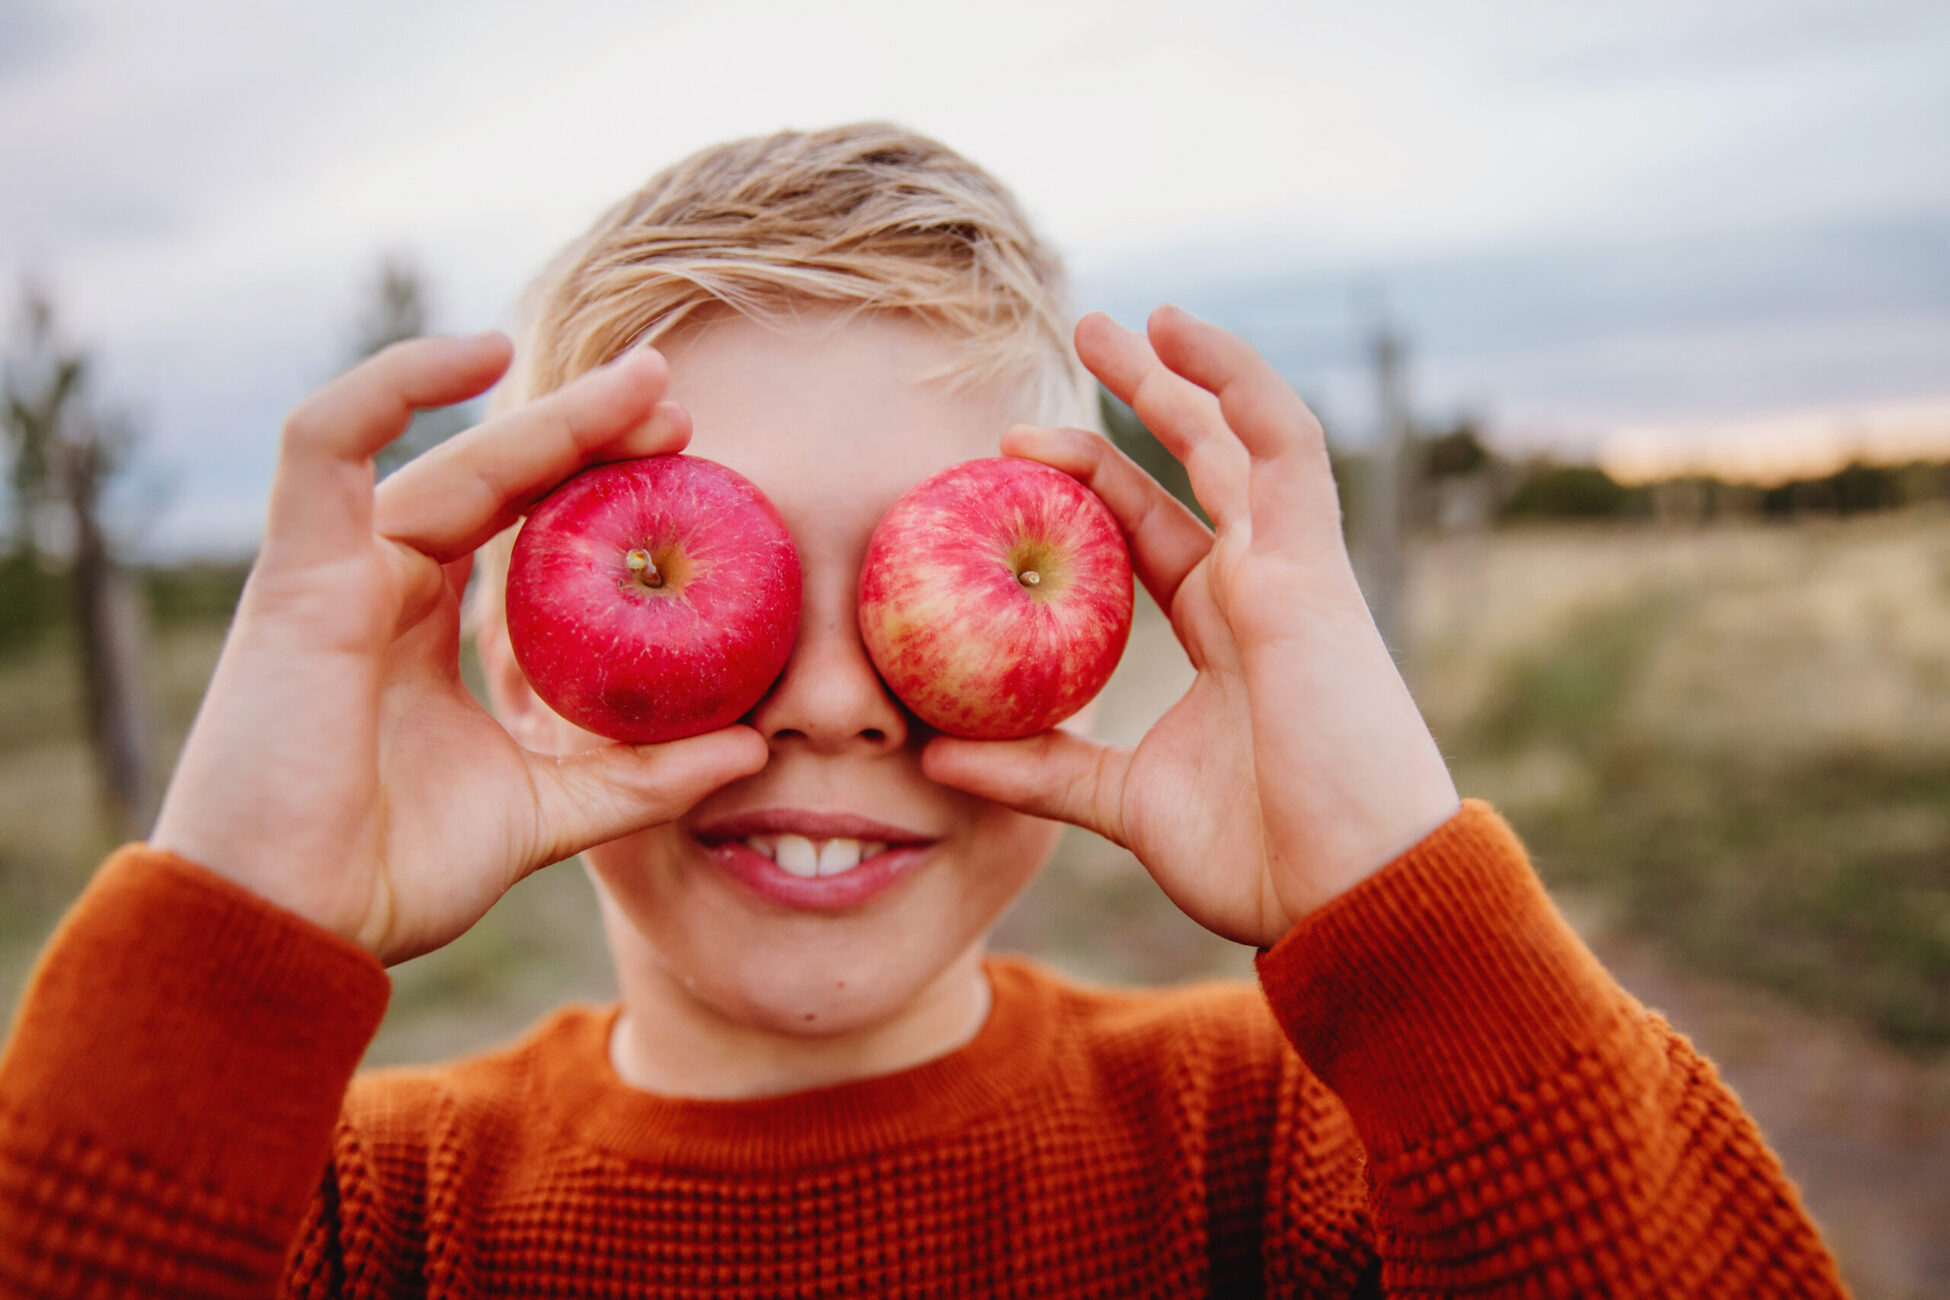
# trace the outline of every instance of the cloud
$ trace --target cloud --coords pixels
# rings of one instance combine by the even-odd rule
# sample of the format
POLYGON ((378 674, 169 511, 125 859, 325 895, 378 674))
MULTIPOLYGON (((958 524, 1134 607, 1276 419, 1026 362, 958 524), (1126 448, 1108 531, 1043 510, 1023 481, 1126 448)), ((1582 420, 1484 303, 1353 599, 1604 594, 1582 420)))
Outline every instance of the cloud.
POLYGON ((1173 300, 1245 335, 1319 407, 1332 435, 1358 443, 1374 424, 1373 385, 1366 350, 1380 312, 1408 337, 1415 397, 1432 420, 1470 411, 1507 442, 1587 449, 1619 425, 1716 421, 1793 406, 1950 396, 1941 358, 1950 354, 1950 219, 1923 217, 1806 226, 1786 231, 1522 242, 1381 262, 1274 240, 1134 260, 1085 278, 1086 306, 1104 307, 1134 325, 1155 302, 1173 300))

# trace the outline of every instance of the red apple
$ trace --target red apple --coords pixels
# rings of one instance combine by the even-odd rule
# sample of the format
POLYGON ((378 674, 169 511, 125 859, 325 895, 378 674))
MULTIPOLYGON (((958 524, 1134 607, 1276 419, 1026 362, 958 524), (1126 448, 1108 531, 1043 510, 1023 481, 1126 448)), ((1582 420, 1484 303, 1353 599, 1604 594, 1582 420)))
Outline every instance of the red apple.
POLYGON ((726 467, 697 457, 669 455, 595 466, 569 479, 531 511, 515 541, 506 588, 507 624, 514 655, 541 699, 576 726, 614 739, 648 744, 701 733, 735 722, 764 696, 789 657, 799 623, 801 580, 797 554, 780 514, 754 484, 726 467))
POLYGON ((989 740, 1041 733, 1082 708, 1107 682, 1128 640, 1133 606, 1132 568, 1126 543, 1108 507, 1076 479, 1037 461, 1005 457, 958 464, 919 483, 892 506, 871 537, 860 577, 858 620, 865 647, 889 688, 925 723, 947 733, 989 740))

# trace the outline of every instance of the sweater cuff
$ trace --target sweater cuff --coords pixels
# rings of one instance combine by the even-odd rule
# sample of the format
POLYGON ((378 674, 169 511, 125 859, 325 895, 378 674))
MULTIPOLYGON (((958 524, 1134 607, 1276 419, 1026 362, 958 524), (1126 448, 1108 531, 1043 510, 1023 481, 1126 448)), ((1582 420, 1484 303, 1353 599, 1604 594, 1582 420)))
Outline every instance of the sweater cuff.
POLYGON ((1616 1052, 1620 1036, 1630 1033, 1630 1000, 1563 920, 1545 893, 1513 831, 1486 803, 1466 799, 1460 812, 1410 851, 1305 919, 1257 960, 1259 976, 1275 1015, 1304 1062, 1342 1099, 1372 1155, 1392 1155, 1527 1092, 1583 1055, 1616 1052))
POLYGON ((348 1083, 385 1010, 391 982, 377 959, 363 950, 186 859, 134 844, 112 854, 57 930, 29 982, 0 1066, 0 1101, 36 1130, 99 1143, 210 1186, 260 1190, 291 1186, 302 1195, 329 1154, 330 1136, 348 1083))

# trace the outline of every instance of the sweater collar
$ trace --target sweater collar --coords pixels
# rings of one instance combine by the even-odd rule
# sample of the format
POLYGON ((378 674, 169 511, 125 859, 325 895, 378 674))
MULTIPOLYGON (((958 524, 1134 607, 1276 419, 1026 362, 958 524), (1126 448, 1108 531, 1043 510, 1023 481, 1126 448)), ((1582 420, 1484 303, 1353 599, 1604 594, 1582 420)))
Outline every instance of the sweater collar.
POLYGON ((1006 1110, 1044 1076, 1052 1059, 1058 1009, 1057 987, 1048 973, 1021 959, 989 957, 984 964, 994 996, 988 1017, 973 1039, 948 1054, 895 1073, 791 1094, 749 1099, 723 1100, 670 1097, 635 1089, 614 1073, 607 1044, 621 1008, 572 1008, 548 1020, 523 1047, 538 1089, 537 1104, 579 1138, 620 1155, 673 1167, 721 1169, 774 1169, 839 1161, 967 1130, 1006 1110))

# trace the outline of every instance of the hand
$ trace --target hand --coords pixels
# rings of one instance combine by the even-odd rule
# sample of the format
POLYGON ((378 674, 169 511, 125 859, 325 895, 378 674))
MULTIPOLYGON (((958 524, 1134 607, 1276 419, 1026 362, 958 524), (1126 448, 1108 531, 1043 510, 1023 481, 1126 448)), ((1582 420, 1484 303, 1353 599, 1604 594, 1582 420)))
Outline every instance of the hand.
POLYGON ((459 672, 460 603, 475 549, 561 480, 593 462, 680 451, 689 438, 689 416, 675 403, 660 403, 669 372, 658 354, 642 348, 540 400, 459 435, 402 468, 375 491, 372 455, 404 430, 414 409, 462 401, 487 389, 506 370, 512 350, 502 336, 415 339, 386 349, 320 389, 286 421, 264 539, 216 670, 162 805, 151 843, 201 864, 395 963, 456 938, 526 873, 592 845, 676 817, 714 788, 764 766, 766 745, 742 726, 661 746, 610 745, 564 758, 526 751, 470 696, 459 672))
POLYGON ((1081 479, 1104 499, 1127 535, 1138 576, 1161 606, 1197 672, 1193 686, 1132 749, 1114 748, 1062 730, 1010 743, 936 738, 923 757, 930 778, 1033 814, 1086 826, 1135 853, 1178 906, 1209 929, 1240 942, 1268 946, 1305 916, 1400 855, 1456 812, 1460 804, 1446 766, 1366 608, 1344 548, 1338 499, 1320 426, 1291 388, 1246 343, 1173 307, 1152 314, 1146 339, 1093 312, 1075 330, 1078 355, 1183 464, 1217 535, 1100 436, 1080 430, 1015 427, 1004 436, 1003 452, 1042 460, 1081 479))

